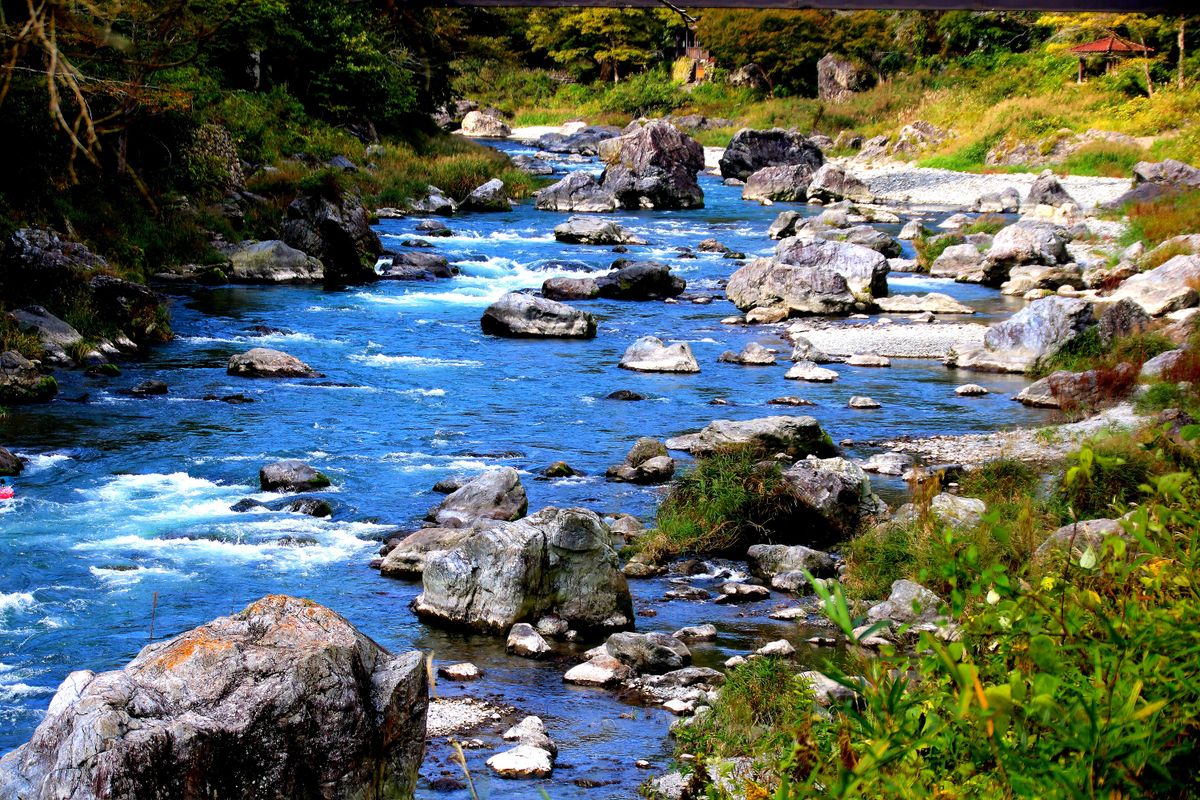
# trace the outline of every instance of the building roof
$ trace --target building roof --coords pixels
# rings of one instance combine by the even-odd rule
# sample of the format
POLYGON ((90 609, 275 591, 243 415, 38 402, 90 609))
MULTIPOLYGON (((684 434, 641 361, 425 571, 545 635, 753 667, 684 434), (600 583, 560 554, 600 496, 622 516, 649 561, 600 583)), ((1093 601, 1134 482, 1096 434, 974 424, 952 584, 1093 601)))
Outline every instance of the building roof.
POLYGON ((1118 54, 1149 53, 1153 52, 1153 48, 1129 41, 1113 34, 1088 43, 1078 45, 1069 49, 1069 52, 1080 55, 1101 54, 1118 54))

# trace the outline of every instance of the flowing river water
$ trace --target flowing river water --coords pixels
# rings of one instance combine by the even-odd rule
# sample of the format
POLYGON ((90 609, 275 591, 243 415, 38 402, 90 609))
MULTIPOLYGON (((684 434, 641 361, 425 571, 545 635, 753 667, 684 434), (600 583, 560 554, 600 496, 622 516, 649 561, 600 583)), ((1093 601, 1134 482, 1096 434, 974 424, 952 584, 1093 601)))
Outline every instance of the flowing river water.
MULTIPOLYGON (((794 412, 816 416, 835 441, 913 434, 977 432, 1042 422, 1047 417, 1010 401, 1024 381, 1004 376, 958 375, 932 360, 894 360, 890 370, 837 366, 842 379, 827 386, 784 381, 785 367, 747 367, 717 363, 718 354, 756 340, 789 351, 775 330, 720 325, 732 304, 594 301, 584 305, 600 319, 598 336, 590 341, 514 340, 482 336, 478 320, 485 306, 509 290, 535 288, 548 276, 606 269, 615 256, 606 248, 558 244, 551 230, 568 215, 536 211, 527 200, 508 213, 473 214, 447 220, 455 235, 431 241, 463 271, 457 278, 428 283, 387 282, 334 293, 314 287, 231 287, 172 290, 175 340, 128 365, 119 379, 61 373, 61 398, 50 405, 16 409, 0 423, 0 442, 29 459, 14 501, 0 505, 0 753, 28 739, 60 681, 73 669, 118 669, 146 643, 232 612, 268 592, 305 596, 332 607, 390 650, 431 649, 439 661, 470 660, 486 670, 482 682, 439 686, 441 695, 489 698, 541 716, 561 751, 553 777, 541 782, 512 782, 494 778, 482 762, 501 746, 496 725, 475 733, 487 746, 467 752, 480 796, 495 797, 612 798, 631 798, 648 773, 633 766, 644 757, 660 770, 669 765, 668 712, 630 705, 609 692, 565 686, 560 678, 585 645, 540 663, 505 655, 502 643, 418 624, 408 607, 420 584, 382 578, 367 566, 385 532, 416 524, 441 497, 429 489, 439 478, 507 465, 521 470, 533 511, 553 504, 632 513, 648 521, 662 490, 607 482, 602 477, 639 436, 667 437, 700 428, 708 422, 793 412, 766 402, 777 395, 799 394, 818 403, 794 412), (300 457, 333 477, 335 514, 328 520, 265 510, 236 514, 229 507, 242 498, 271 499, 257 489, 257 469, 267 461, 300 457), (646 333, 690 344, 703 370, 695 375, 639 374, 616 368, 625 347, 646 333), (257 345, 286 350, 327 374, 324 380, 243 380, 224 374, 228 356, 257 345), (119 392, 149 378, 169 383, 169 395, 136 400, 119 392), (543 481, 538 472, 561 459, 587 476, 543 481), (994 390, 983 398, 956 398, 953 388, 969 379, 994 390), (868 395, 883 403, 879 411, 847 409, 851 395, 868 395), (648 396, 644 402, 608 401, 604 396, 622 387, 648 396), (256 402, 239 406, 201 399, 243 392, 256 402), (260 335, 254 325, 283 331, 260 335)), ((737 266, 716 254, 681 260, 675 250, 712 236, 751 257, 774 250, 765 230, 784 205, 767 208, 740 200, 740 190, 704 175, 705 209, 682 212, 645 211, 614 216, 650 243, 627 256, 669 262, 693 292, 713 291, 737 266)), ((670 630, 711 621, 721 630, 717 641, 693 646, 697 664, 708 666, 777 638, 790 638, 813 664, 823 656, 802 643, 813 632, 801 624, 769 620, 767 611, 796 601, 779 594, 749 608, 662 599, 670 578, 631 581, 640 630, 670 630)), ((896 273, 889 280, 893 293, 946 292, 980 309, 981 324, 1012 311, 994 290, 896 273)), ((429 782, 460 775, 444 745, 432 745, 419 797, 467 797, 429 782)), ((385 220, 377 228, 387 248, 413 236, 417 219, 385 220)), ((896 481, 875 481, 892 501, 901 490, 896 481)), ((503 142, 506 152, 533 152, 503 142)))

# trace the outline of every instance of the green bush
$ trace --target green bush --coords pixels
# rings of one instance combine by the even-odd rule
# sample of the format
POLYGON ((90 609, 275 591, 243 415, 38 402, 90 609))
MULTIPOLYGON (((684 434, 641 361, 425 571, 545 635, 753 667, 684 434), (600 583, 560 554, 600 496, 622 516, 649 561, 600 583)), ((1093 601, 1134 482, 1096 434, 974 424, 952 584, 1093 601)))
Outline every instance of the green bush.
POLYGON ((665 71, 653 70, 638 74, 620 83, 613 85, 600 99, 601 110, 626 114, 633 117, 666 115, 678 108, 686 101, 687 96, 665 71))
POLYGON ((962 244, 966 241, 961 234, 947 234, 923 233, 913 241, 918 264, 924 272, 928 272, 932 265, 945 250, 954 245, 962 244))
POLYGON ((1091 326, 1049 357, 1040 359, 1031 372, 1032 376, 1039 378, 1060 370, 1080 372, 1092 369, 1111 369, 1122 363, 1130 363, 1139 368, 1150 358, 1175 348, 1175 344, 1159 333, 1145 332, 1116 339, 1107 347, 1101 342, 1098 326, 1091 326))
POLYGON ((1058 171, 1066 174, 1117 178, 1130 176, 1134 165, 1145 158, 1146 152, 1140 147, 1100 141, 1087 144, 1073 153, 1058 166, 1058 171))

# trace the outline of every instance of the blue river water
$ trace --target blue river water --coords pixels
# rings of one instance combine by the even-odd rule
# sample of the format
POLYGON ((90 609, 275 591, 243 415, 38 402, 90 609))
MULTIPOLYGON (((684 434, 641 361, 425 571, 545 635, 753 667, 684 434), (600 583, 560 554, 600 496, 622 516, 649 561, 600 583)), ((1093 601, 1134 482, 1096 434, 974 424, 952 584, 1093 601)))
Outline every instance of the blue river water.
MULTIPOLYGON (((650 517, 661 490, 604 482, 603 475, 640 435, 663 437, 697 429, 712 420, 791 413, 766 401, 784 394, 801 394, 818 404, 796 412, 815 415, 837 441, 909 434, 974 432, 1042 422, 1047 417, 1010 401, 1021 379, 970 375, 996 392, 984 398, 957 398, 952 388, 966 379, 931 360, 894 360, 891 370, 839 367, 839 382, 813 386, 783 380, 785 366, 758 368, 716 363, 718 354, 755 340, 787 350, 774 331, 721 325, 732 304, 595 301, 585 304, 600 320, 598 337, 589 341, 522 341, 482 336, 478 320, 485 306, 507 291, 538 287, 546 277, 609 268, 610 249, 558 244, 551 229, 568 215, 535 211, 527 200, 508 213, 464 215, 447 221, 456 234, 431 241, 463 271, 459 277, 431 283, 388 282, 334 293, 314 287, 234 287, 171 289, 175 339, 108 379, 63 372, 61 398, 46 406, 16 409, 0 423, 0 443, 29 459, 14 501, 0 506, 0 753, 27 740, 59 683, 72 669, 118 669, 154 635, 163 637, 235 611, 268 592, 303 595, 334 608, 389 649, 433 649, 438 659, 470 659, 486 670, 486 679, 466 688, 441 686, 442 694, 488 697, 543 716, 562 753, 553 778, 532 784, 492 780, 482 762, 499 746, 493 731, 479 734, 490 746, 468 754, 482 797, 531 797, 541 785, 554 797, 630 798, 647 773, 631 766, 637 757, 668 766, 667 712, 628 706, 606 692, 565 688, 560 677, 575 655, 543 664, 507 657, 494 640, 431 629, 417 622, 407 606, 420 585, 382 578, 367 566, 384 533, 415 524, 440 497, 429 490, 442 477, 506 464, 522 470, 532 509, 565 504, 650 517), (326 521, 283 512, 233 513, 229 507, 243 497, 270 499, 256 487, 259 466, 287 456, 304 459, 333 477, 334 516, 326 521), (686 376, 631 373, 615 366, 626 346, 646 333, 691 344, 703 372, 686 376), (223 369, 230 355, 254 346, 282 348, 324 372, 326 379, 266 381, 230 378, 223 369), (119 392, 149 378, 169 383, 169 395, 138 400, 119 392), (543 481, 538 470, 563 459, 587 476, 543 481), (884 409, 867 413, 844 407, 856 393, 879 399, 884 409), (645 402, 606 401, 606 394, 623 387, 649 396, 645 402), (239 406, 201 399, 243 392, 256 402, 239 406), (251 326, 269 326, 282 332, 259 336, 251 326)), ((738 190, 704 176, 707 207, 698 211, 622 213, 616 217, 650 243, 627 256, 669 262, 694 290, 715 293, 737 265, 714 254, 681 260, 674 248, 712 237, 753 257, 773 251, 765 230, 779 210, 741 201, 738 190)), ((667 630, 713 620, 722 631, 717 643, 697 646, 697 662, 711 664, 783 635, 802 643, 806 629, 765 618, 781 597, 747 610, 661 599, 667 579, 633 582, 641 630, 667 630)), ((894 274, 893 292, 947 292, 984 311, 977 322, 1005 313, 1006 305, 991 289, 894 274)), ((417 219, 385 220, 377 227, 387 248, 413 237, 417 219)), ((425 768, 426 780, 458 773, 436 745, 425 768)), ((421 797, 466 797, 462 791, 435 791, 424 782, 421 797)))

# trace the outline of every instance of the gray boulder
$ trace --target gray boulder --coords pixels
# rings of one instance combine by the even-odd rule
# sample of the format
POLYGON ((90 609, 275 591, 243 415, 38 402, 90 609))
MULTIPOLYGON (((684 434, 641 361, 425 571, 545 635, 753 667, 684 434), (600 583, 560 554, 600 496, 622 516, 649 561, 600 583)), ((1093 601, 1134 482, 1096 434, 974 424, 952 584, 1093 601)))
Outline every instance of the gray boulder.
POLYGON ((817 63, 817 82, 818 96, 822 101, 835 102, 846 100, 854 93, 870 88, 871 76, 869 71, 850 59, 828 52, 817 63))
POLYGON ((845 200, 856 202, 872 202, 874 198, 866 184, 849 173, 839 165, 827 162, 813 174, 808 191, 808 199, 827 203, 845 200))
POLYGON ((230 255, 229 277, 232 281, 251 283, 297 283, 319 281, 324 278, 324 269, 321 261, 279 240, 255 241, 242 242, 230 255))
POLYGON ((9 477, 18 475, 24 470, 24 464, 22 460, 6 448, 0 446, 0 476, 5 477, 9 477))
POLYGON ((349 800, 366 796, 412 797, 424 751, 427 689, 423 655, 415 652, 394 657, 331 610, 310 601, 275 595, 261 599, 240 612, 146 647, 122 670, 100 673, 76 671, 66 677, 31 740, 0 760, 0 797, 32 800, 126 798, 254 798, 260 800, 313 797, 349 800))
POLYGON ((527 658, 538 658, 551 651, 551 647, 537 630, 528 623, 516 623, 510 630, 506 642, 506 651, 527 658))
POLYGON ((950 278, 960 282, 982 282, 983 276, 984 255, 980 252, 976 245, 969 243, 964 243, 947 246, 930 266, 930 276, 937 278, 950 278))
POLYGON ((600 289, 595 279, 588 277, 581 278, 559 277, 557 278, 550 278, 543 282, 540 294, 547 299, 556 301, 579 300, 590 300, 600 296, 600 289))
POLYGON ((409 203, 409 210, 415 214, 428 214, 446 216, 452 215, 457 211, 458 205, 454 200, 446 195, 442 190, 430 184, 426 189, 426 195, 409 203))
MULTIPOLYGON (((830 316, 848 314, 853 310, 856 300, 845 277, 837 271, 821 266, 799 266, 782 262, 776 259, 757 259, 733 272, 726 287, 726 296, 741 310, 775 308, 782 309, 782 317, 806 315, 830 316)), ((872 258, 878 254, 871 253, 872 258)))
POLYGON ((1099 556, 1102 552, 1105 540, 1111 537, 1129 538, 1118 519, 1096 519, 1081 521, 1063 526, 1049 536, 1036 550, 1034 556, 1035 562, 1042 562, 1056 555, 1067 554, 1076 561, 1084 554, 1089 547, 1099 556))
POLYGON ((631 597, 615 551, 611 547, 609 530, 595 513, 587 510, 548 508, 523 520, 497 524, 471 537, 454 549, 428 560, 422 575, 423 591, 413 602, 414 611, 424 620, 489 632, 505 633, 516 623, 555 614, 576 630, 617 630, 631 627, 634 618, 631 597))
POLYGON ((586 217, 572 216, 567 221, 556 226, 554 232, 556 240, 570 244, 610 245, 620 244, 639 245, 647 243, 615 222, 586 217))
POLYGON ((776 353, 757 342, 748 342, 740 352, 726 351, 718 358, 719 362, 751 366, 771 366, 777 363, 776 353))
POLYGON ((1000 372, 1026 372, 1040 358, 1050 356, 1093 323, 1093 310, 1089 303, 1079 299, 1051 296, 1033 302, 1007 320, 990 326, 985 336, 983 347, 952 354, 947 359, 947 365, 983 371, 1000 372))
POLYGON ((527 294, 510 292, 488 307, 481 318, 481 329, 486 334, 511 338, 593 338, 596 334, 596 320, 591 314, 552 300, 527 294))
POLYGON ((536 209, 565 212, 587 212, 598 213, 615 211, 618 207, 616 199, 611 193, 602 188, 593 176, 584 172, 573 172, 554 184, 538 191, 534 196, 536 209))
POLYGON ((1190 255, 1177 255, 1154 269, 1134 275, 1123 282, 1109 297, 1110 301, 1130 300, 1139 305, 1149 316, 1158 317, 1174 311, 1195 306, 1200 300, 1195 287, 1200 284, 1200 256, 1190 255))
POLYGON ((667 122, 655 120, 619 137, 603 141, 600 145, 600 155, 606 166, 601 178, 601 186, 615 197, 620 207, 628 209, 676 209, 699 208, 704 205, 704 195, 695 177, 704 167, 703 149, 697 141, 667 122))
POLYGON ((811 164, 804 163, 785 166, 771 166, 760 169, 752 174, 746 179, 742 193, 743 200, 769 200, 775 202, 804 202, 807 198, 807 190, 815 169, 811 164))
POLYGON ((1023 220, 999 230, 984 260, 984 284, 998 286, 1008 279, 1012 267, 1032 264, 1050 266, 1068 263, 1070 258, 1066 248, 1070 236, 1064 228, 1047 222, 1023 220))
POLYGON ((541 177, 552 175, 555 171, 553 166, 539 158, 522 154, 511 158, 514 167, 527 174, 541 177))
POLYGON ((527 494, 520 480, 519 473, 511 466, 485 472, 471 479, 450 494, 426 515, 428 520, 446 528, 464 528, 484 521, 515 521, 524 516, 528 508, 527 494))
POLYGON ((808 520, 801 533, 810 544, 823 544, 841 541, 856 533, 863 522, 884 512, 887 507, 873 492, 870 479, 862 469, 847 459, 836 457, 821 459, 814 456, 799 461, 782 474, 791 495, 803 504, 808 520))
POLYGON ((375 262, 383 249, 379 238, 371 226, 369 216, 358 197, 349 194, 333 199, 318 190, 299 195, 287 208, 287 217, 282 226, 282 239, 286 244, 320 260, 323 265, 323 278, 328 285, 341 285, 369 282, 376 279, 375 262))
POLYGON ((43 356, 46 360, 63 364, 74 363, 69 351, 84 341, 82 335, 70 325, 52 314, 42 306, 34 305, 10 312, 7 317, 21 332, 36 335, 43 351, 43 356))
POLYGON ((0 405, 14 405, 47 402, 58 393, 58 384, 52 376, 42 374, 35 365, 15 351, 5 351, 0 354, 0 405))
POLYGON ((457 271, 444 256, 429 253, 411 252, 395 253, 380 269, 380 278, 391 280, 434 280, 452 277, 457 271))
POLYGON ((848 242, 797 237, 783 240, 776 246, 776 261, 786 265, 824 269, 832 271, 843 277, 849 290, 858 300, 869 301, 875 297, 884 297, 888 295, 887 276, 889 269, 887 258, 876 250, 848 242))
POLYGON ((465 115, 462 121, 459 133, 476 138, 503 138, 511 135, 511 128, 498 116, 487 111, 473 110, 465 115))
POLYGON ((667 265, 655 262, 630 262, 623 260, 614 261, 612 272, 596 279, 599 296, 607 299, 638 300, 660 299, 678 296, 686 289, 686 281, 671 273, 671 268, 667 265))
POLYGON ((627 455, 623 463, 609 468, 606 475, 609 480, 649 485, 665 483, 671 479, 675 470, 675 461, 671 459, 665 446, 653 437, 643 437, 638 439, 627 455))
POLYGON ((1112 345, 1114 341, 1144 332, 1150 327, 1152 320, 1139 304, 1125 297, 1105 308, 1099 319, 1098 330, 1101 343, 1107 347, 1112 345))
POLYGON ((499 179, 491 179, 473 190, 463 201, 460 207, 462 210, 484 212, 500 212, 512 210, 504 182, 499 179))
POLYGON ((330 486, 331 482, 327 476, 309 465, 297 459, 287 459, 262 466, 259 474, 260 486, 265 491, 294 492, 312 491, 330 486))
POLYGON ((322 375, 300 360, 284 352, 267 348, 253 348, 248 351, 231 357, 227 366, 227 375, 253 378, 310 377, 322 377, 322 375))
POLYGON ((712 422, 699 432, 668 439, 665 445, 672 450, 680 450, 696 455, 707 455, 725 448, 752 445, 767 454, 784 453, 794 458, 802 458, 810 454, 827 455, 835 450, 831 440, 814 417, 806 416, 772 416, 742 421, 720 420, 712 422))
POLYGON ((564 134, 553 132, 545 134, 537 140, 537 148, 542 151, 559 154, 575 154, 589 156, 595 156, 599 154, 600 143, 604 141, 621 135, 621 129, 613 126, 587 126, 569 134, 564 134))
POLYGON ((842 229, 833 229, 815 232, 816 237, 832 241, 849 243, 870 249, 887 258, 897 258, 901 256, 903 251, 899 243, 886 233, 868 225, 857 225, 842 229))
POLYGON ((655 336, 644 336, 637 340, 627 348, 619 363, 619 368, 645 372, 690 373, 696 373, 701 370, 688 344, 684 342, 668 345, 655 336))
POLYGON ((888 620, 902 624, 931 622, 937 619, 939 609, 944 602, 935 593, 917 583, 907 580, 899 580, 894 582, 888 599, 871 607, 867 612, 868 621, 872 623, 888 620))
POLYGON ((1021 199, 1018 190, 1012 187, 1007 187, 1002 192, 985 194, 977 198, 969 209, 974 212, 985 213, 1015 213, 1019 211, 1021 199))
POLYGON ((691 664, 691 653, 685 644, 679 639, 667 634, 653 633, 617 632, 611 635, 605 643, 605 649, 608 654, 639 673, 661 674, 683 668, 691 664))
POLYGON ((434 527, 420 529, 408 535, 389 550, 380 565, 380 574, 385 577, 409 579, 419 577, 428 559, 438 554, 451 550, 458 545, 473 532, 472 528, 458 528, 434 527))
POLYGON ((820 149, 805 137, 794 130, 774 128, 766 130, 742 129, 736 133, 718 163, 722 177, 746 180, 753 174, 766 167, 806 166, 810 175, 824 163, 824 157, 820 149))
POLYGON ((796 588, 807 588, 807 580, 802 573, 807 572, 818 578, 836 578, 836 561, 827 553, 801 545, 758 544, 750 547, 746 554, 748 565, 753 575, 769 583, 773 588, 790 591, 796 588))
POLYGON ((1133 169, 1133 184, 1136 186, 1147 183, 1158 184, 1173 188, 1200 188, 1200 168, 1172 159, 1167 159, 1161 162, 1138 162, 1133 169))
POLYGON ((1011 267, 1008 279, 1000 287, 1001 293, 1012 296, 1023 296, 1034 290, 1044 290, 1053 292, 1064 286, 1082 290, 1085 284, 1080 267, 1076 263, 1056 266, 1030 265, 1011 267))
POLYGON ((1066 191, 1051 170, 1044 170, 1034 182, 1026 198, 1026 203, 1031 206, 1042 205, 1057 207, 1070 203, 1078 206, 1077 202, 1066 191))

